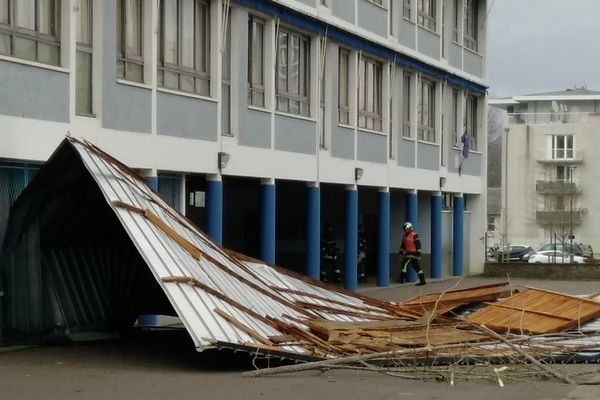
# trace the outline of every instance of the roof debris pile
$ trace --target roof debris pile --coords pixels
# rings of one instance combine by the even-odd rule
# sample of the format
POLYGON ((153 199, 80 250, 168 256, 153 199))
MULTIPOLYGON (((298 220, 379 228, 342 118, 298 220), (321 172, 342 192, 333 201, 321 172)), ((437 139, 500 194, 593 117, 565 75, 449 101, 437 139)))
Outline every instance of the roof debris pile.
MULTIPOLYGON (((551 358, 577 362, 589 354, 597 355, 600 348, 600 338, 593 320, 600 315, 600 304, 594 300, 529 288, 517 293, 507 283, 503 283, 426 295, 400 303, 380 301, 324 284, 288 270, 272 266, 220 247, 182 215, 172 208, 131 169, 89 142, 67 137, 47 164, 59 158, 76 158, 93 179, 103 198, 149 269, 199 351, 209 348, 231 348, 305 361, 322 360, 291 366, 304 369, 344 367, 365 368, 403 376, 435 377, 444 376, 451 382, 458 373, 451 366, 467 362, 475 362, 484 364, 509 362, 564 381, 570 380, 547 368, 546 361, 551 358), (422 372, 424 367, 437 368, 445 364, 445 371, 422 372)), ((89 285, 102 296, 101 286, 90 280, 89 285)), ((492 376, 500 380, 501 368, 491 368, 492 376)), ((253 373, 278 373, 275 368, 253 373)), ((65 329, 76 330, 65 318, 65 329)))

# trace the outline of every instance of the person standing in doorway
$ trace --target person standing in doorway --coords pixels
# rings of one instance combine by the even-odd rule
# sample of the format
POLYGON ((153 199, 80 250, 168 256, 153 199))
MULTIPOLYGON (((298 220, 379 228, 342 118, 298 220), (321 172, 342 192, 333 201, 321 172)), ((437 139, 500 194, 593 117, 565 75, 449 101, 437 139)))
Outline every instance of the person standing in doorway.
POLYGON ((401 243, 400 254, 403 254, 402 266, 400 276, 398 280, 399 283, 405 283, 409 265, 413 268, 418 275, 419 281, 416 285, 421 286, 426 284, 423 272, 419 264, 419 260, 421 256, 421 245, 419 235, 413 228, 412 224, 408 221, 404 223, 403 228, 405 232, 401 243))

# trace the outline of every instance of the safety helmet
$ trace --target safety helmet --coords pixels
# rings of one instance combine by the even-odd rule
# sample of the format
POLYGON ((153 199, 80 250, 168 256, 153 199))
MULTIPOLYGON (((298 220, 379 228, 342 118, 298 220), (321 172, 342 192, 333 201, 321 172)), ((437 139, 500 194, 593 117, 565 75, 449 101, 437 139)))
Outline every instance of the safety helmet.
POLYGON ((403 226, 404 231, 409 231, 413 229, 413 227, 411 223, 409 222, 405 222, 403 226))

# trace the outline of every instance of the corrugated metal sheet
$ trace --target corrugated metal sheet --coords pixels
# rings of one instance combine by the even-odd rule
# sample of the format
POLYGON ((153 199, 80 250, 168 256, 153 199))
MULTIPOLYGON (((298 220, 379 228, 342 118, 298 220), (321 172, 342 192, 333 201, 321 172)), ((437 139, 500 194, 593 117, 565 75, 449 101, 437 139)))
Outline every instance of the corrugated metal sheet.
MULTIPOLYGON (((310 317, 338 321, 356 321, 385 318, 395 318, 394 314, 377 304, 346 292, 331 290, 317 283, 286 274, 259 262, 242 261, 214 244, 207 236, 174 210, 128 168, 89 143, 69 139, 137 249, 168 298, 199 351, 209 347, 246 346, 264 348, 269 337, 284 334, 274 320, 283 321, 290 326, 309 331, 302 321, 310 317)), ((291 345, 280 347, 284 351, 302 354, 308 351, 305 347, 291 345)))

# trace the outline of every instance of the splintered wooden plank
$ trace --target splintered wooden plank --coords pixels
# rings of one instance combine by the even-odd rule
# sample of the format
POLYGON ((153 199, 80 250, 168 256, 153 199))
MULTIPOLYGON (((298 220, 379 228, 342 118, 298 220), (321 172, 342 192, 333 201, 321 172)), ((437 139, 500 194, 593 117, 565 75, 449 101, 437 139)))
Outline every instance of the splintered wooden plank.
POLYGON ((488 337, 477 332, 445 328, 424 328, 404 331, 402 332, 388 332, 386 336, 374 337, 354 333, 350 334, 336 330, 334 337, 329 341, 332 343, 338 343, 350 344, 360 348, 363 347, 370 349, 377 348, 382 350, 398 346, 434 345, 432 346, 447 344, 480 342, 487 339, 488 337))
POLYGON ((518 332, 538 333, 540 334, 561 332, 580 325, 600 316, 600 303, 592 300, 535 288, 526 288, 526 290, 502 301, 488 306, 469 315, 466 319, 475 324, 484 325, 496 331, 503 332, 509 331, 518 332))

